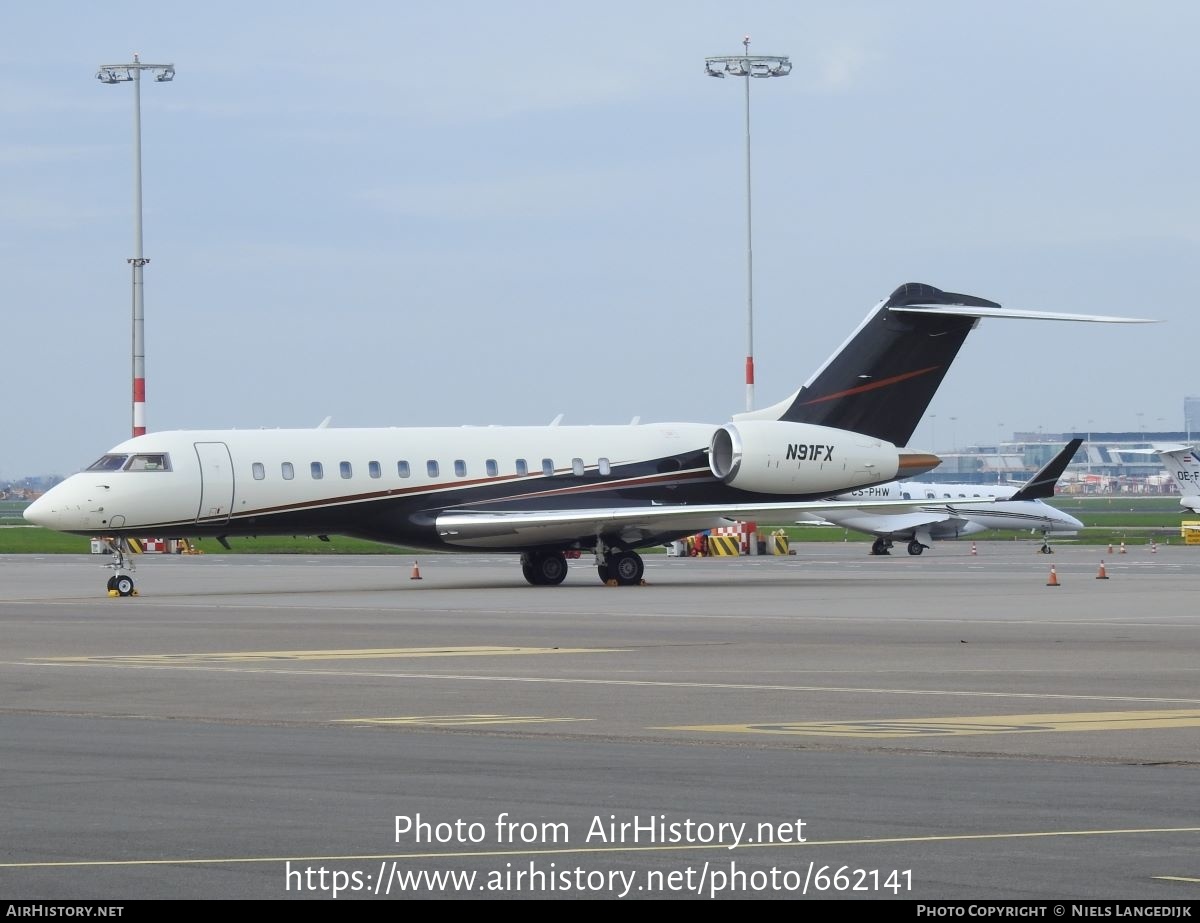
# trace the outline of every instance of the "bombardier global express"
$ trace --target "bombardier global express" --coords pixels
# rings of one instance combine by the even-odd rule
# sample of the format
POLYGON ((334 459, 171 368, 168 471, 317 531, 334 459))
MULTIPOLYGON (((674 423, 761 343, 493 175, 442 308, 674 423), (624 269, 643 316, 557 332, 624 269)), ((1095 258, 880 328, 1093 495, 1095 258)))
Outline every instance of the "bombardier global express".
MULTIPOLYGON (((1132 323, 1140 319, 1007 310, 990 301, 910 282, 877 305, 841 348, 794 394, 772 407, 735 416, 725 425, 697 423, 585 426, 166 431, 137 436, 114 447, 87 469, 64 480, 25 510, 27 521, 61 531, 110 538, 117 555, 108 589, 124 596, 135 592, 126 547, 130 536, 216 537, 315 534, 340 534, 413 547, 519 553, 525 580, 534 585, 559 585, 567 575, 566 551, 591 551, 602 582, 628 585, 640 584, 644 565, 636 550, 676 539, 734 518, 797 515, 824 497, 923 473, 939 464, 937 456, 904 448, 969 331, 985 316, 1132 323)), ((898 507, 887 501, 865 505, 898 507)))

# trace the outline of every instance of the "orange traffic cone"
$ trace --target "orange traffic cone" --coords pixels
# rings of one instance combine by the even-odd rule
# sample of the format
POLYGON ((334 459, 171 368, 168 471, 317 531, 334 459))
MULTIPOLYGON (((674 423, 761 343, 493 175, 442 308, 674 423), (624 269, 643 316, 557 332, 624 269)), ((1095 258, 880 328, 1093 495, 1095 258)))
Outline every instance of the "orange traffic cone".
POLYGON ((1125 554, 1127 553, 1124 540, 1123 542, 1122 540, 1120 547, 1120 554, 1125 554))
POLYGON ((973 557, 977 555, 977 549, 976 544, 973 540, 970 553, 973 557))
POLYGON ((1050 569, 1049 578, 1046 585, 1049 586, 1056 587, 1060 586, 1054 565, 1052 565, 1050 569))
POLYGON ((1155 539, 1152 539, 1151 544, 1151 553, 1157 553, 1157 543, 1155 539))
POLYGON ((1113 546, 1111 542, 1108 545, 1108 554, 1111 555, 1113 554, 1113 546))
POLYGON ((422 578, 420 574, 418 563, 415 560, 413 566, 410 580, 421 580, 422 578))
POLYGON ((1102 560, 1099 567, 1099 571, 1097 575, 1096 579, 1105 580, 1109 579, 1106 573, 1104 561, 1102 560))

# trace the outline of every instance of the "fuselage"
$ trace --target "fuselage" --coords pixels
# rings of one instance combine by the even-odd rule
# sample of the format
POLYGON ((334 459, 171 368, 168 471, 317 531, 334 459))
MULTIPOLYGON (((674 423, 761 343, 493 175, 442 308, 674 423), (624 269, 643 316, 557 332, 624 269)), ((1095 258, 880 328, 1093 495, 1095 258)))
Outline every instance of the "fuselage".
MULTIPOLYGON (((798 474, 788 493, 766 496, 727 485, 710 470, 709 447, 717 427, 709 424, 678 423, 653 425, 181 431, 153 433, 118 444, 86 470, 63 481, 27 509, 26 519, 51 528, 79 534, 205 536, 342 534, 419 547, 438 548, 456 544, 454 536, 436 528, 439 515, 457 511, 537 511, 817 499, 845 486, 865 486, 897 475, 897 452, 890 444, 820 427, 802 430, 823 446, 819 457, 789 463, 798 474)), ((469 545, 477 550, 520 548, 522 541, 498 539, 469 545)), ((745 462, 769 470, 779 459, 755 459, 745 462)), ((662 537, 647 535, 638 544, 648 544, 662 537)), ((788 447, 781 443, 777 457, 783 458, 788 447)))
MULTIPOLYGON (((923 511, 944 516, 939 522, 931 519, 920 527, 934 539, 966 536, 993 529, 1038 531, 1051 534, 1076 533, 1085 526, 1078 519, 1038 499, 1009 501, 1018 488, 1010 485, 941 484, 930 482, 894 482, 868 487, 838 495, 834 500, 849 505, 856 500, 929 500, 923 511), (939 510, 938 500, 960 500, 978 498, 982 501, 978 506, 960 506, 939 510)), ((830 512, 821 514, 826 520, 865 532, 895 537, 910 538, 920 530, 913 523, 920 518, 919 512, 893 515, 851 510, 841 511, 831 504, 830 512)))

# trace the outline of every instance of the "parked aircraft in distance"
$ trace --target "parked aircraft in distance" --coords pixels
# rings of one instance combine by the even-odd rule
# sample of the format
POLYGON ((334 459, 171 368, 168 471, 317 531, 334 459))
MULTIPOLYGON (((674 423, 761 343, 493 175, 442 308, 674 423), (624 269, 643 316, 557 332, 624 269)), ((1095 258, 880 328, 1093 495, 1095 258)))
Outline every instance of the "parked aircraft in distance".
POLYGON ((128 536, 216 537, 313 534, 340 534, 418 548, 518 552, 525 580, 534 585, 558 585, 567 575, 566 551, 591 550, 602 582, 629 585, 641 583, 643 562, 636 549, 665 543, 734 518, 792 517, 823 497, 925 473, 941 461, 934 455, 902 448, 970 330, 986 317, 1138 323, 1140 319, 1008 310, 991 301, 908 283, 877 305, 850 338, 795 394, 772 407, 735 416, 725 425, 697 423, 585 426, 176 431, 151 433, 121 442, 84 471, 54 487, 24 512, 28 521, 61 531, 112 537, 116 558, 108 590, 125 596, 135 592, 126 550, 128 536))
POLYGON ((1172 476, 1174 483, 1180 494, 1180 505, 1196 513, 1200 513, 1200 455, 1193 446, 1182 445, 1154 445, 1154 451, 1158 453, 1165 467, 1172 476))
POLYGON ((909 555, 920 555, 936 539, 958 538, 992 529, 1028 530, 1043 533, 1042 551, 1049 553, 1048 535, 1057 534, 1074 534, 1084 527, 1078 519, 1042 501, 1053 495, 1056 483, 1082 443, 1083 439, 1073 439, 1024 485, 998 485, 898 482, 864 488, 837 496, 821 511, 806 513, 803 521, 825 521, 856 531, 876 535, 871 550, 872 555, 887 555, 895 541, 906 541, 909 555), (855 507, 860 501, 879 499, 926 500, 920 508, 901 512, 883 512, 855 507), (949 506, 943 501, 977 499, 980 503, 949 506))

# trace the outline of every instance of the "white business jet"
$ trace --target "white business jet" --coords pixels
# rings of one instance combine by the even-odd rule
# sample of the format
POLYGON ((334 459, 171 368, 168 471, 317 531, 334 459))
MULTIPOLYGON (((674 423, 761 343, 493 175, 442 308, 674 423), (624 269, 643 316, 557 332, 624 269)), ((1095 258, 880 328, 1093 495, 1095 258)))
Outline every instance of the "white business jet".
POLYGON ((134 593, 127 539, 131 536, 215 537, 224 544, 230 536, 340 534, 419 548, 518 552, 525 580, 534 585, 559 585, 567 575, 566 551, 591 550, 602 582, 639 585, 644 564, 636 549, 671 541, 734 518, 793 517, 823 497, 924 473, 941 461, 932 454, 903 448, 968 333, 985 317, 1140 323, 1140 319, 1008 310, 993 302, 910 282, 879 303, 836 354, 794 394, 770 408, 734 416, 732 422, 586 426, 177 431, 150 433, 120 443, 86 469, 51 489, 24 511, 27 521, 68 533, 111 536, 116 554, 108 589, 123 596, 134 593))
POLYGON ((993 529, 1024 530, 1042 534, 1042 552, 1051 553, 1049 537, 1053 535, 1073 535, 1085 526, 1078 519, 1042 501, 1053 496, 1056 483, 1082 443, 1083 439, 1073 439, 1022 486, 1010 486, 902 481, 864 488, 834 497, 822 511, 806 514, 803 521, 823 521, 876 536, 871 549, 872 555, 887 555, 895 541, 906 542, 909 555, 920 555, 936 539, 957 538, 993 529), (900 512, 885 512, 856 508, 861 501, 878 499, 925 500, 919 508, 900 512))

